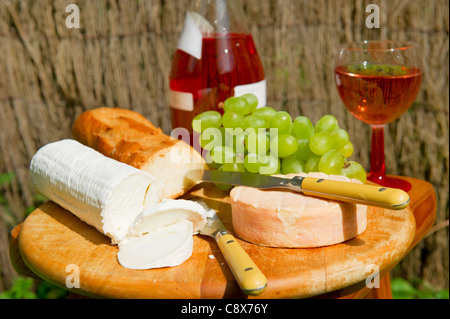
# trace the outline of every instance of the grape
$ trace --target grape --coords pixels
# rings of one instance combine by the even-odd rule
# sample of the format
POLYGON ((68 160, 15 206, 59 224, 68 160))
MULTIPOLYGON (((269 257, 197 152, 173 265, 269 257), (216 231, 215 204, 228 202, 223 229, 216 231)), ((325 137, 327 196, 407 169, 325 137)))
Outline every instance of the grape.
POLYGON ((270 128, 270 123, 277 113, 278 112, 274 109, 270 107, 263 107, 258 109, 253 112, 253 115, 256 115, 262 118, 265 122, 265 128, 270 128))
POLYGON ((354 151, 354 148, 352 143, 350 142, 348 142, 344 147, 339 150, 342 155, 346 158, 348 158, 352 156, 354 151))
POLYGON ((278 129, 278 134, 289 134, 291 131, 293 125, 292 120, 292 118, 289 113, 288 113, 284 111, 281 111, 276 113, 274 117, 272 119, 270 124, 270 128, 274 128, 278 129))
POLYGON ((228 111, 226 112, 225 112, 222 118, 222 124, 224 128, 236 128, 243 127, 245 124, 245 120, 244 116, 232 111, 228 111))
POLYGON ((266 129, 266 135, 270 140, 271 142, 276 136, 277 138, 279 134, 278 133, 278 129, 274 128, 269 128, 271 129, 266 129))
POLYGON ((251 133, 245 136, 245 145, 248 152, 259 154, 266 154, 270 147, 270 140, 265 133, 251 133))
POLYGON ((224 108, 225 112, 232 111, 241 115, 244 116, 250 113, 251 112, 250 107, 246 99, 239 97, 231 97, 224 101, 224 108))
POLYGON ((323 155, 320 160, 318 164, 318 167, 319 171, 324 173, 328 175, 339 175, 344 165, 344 158, 340 152, 335 150, 330 150, 330 151, 323 155))
MULTIPOLYGON (((214 183, 217 188, 223 191, 227 191, 233 188, 235 186, 231 185, 218 183, 214 183)), ((221 171, 225 171, 224 166, 225 165, 221 166, 216 170, 220 172, 221 171)))
POLYGON ((221 167, 223 167, 223 171, 228 172, 245 172, 245 167, 243 163, 226 163, 221 167))
POLYGON ((315 156, 315 154, 311 151, 310 146, 310 141, 305 139, 300 139, 297 141, 298 145, 298 149, 295 155, 298 159, 302 161, 306 161, 311 157, 315 156))
POLYGON ((202 153, 204 154, 204 158, 207 164, 213 169, 218 169, 221 165, 214 162, 214 161, 211 156, 211 152, 209 151, 202 153))
POLYGON ((296 139, 292 135, 286 134, 281 134, 273 138, 270 145, 271 152, 277 153, 279 158, 285 158, 294 154, 298 149, 298 143, 296 139))
POLYGON ((244 164, 245 155, 247 154, 243 153, 236 153, 236 155, 235 162, 240 164, 244 164))
POLYGON ((309 140, 314 134, 314 127, 312 123, 307 117, 303 116, 299 116, 294 120, 292 129, 294 136, 298 139, 302 139, 309 140))
POLYGON ((259 170, 261 166, 258 155, 254 153, 248 153, 244 160, 244 166, 246 170, 252 173, 259 173, 259 170))
POLYGON ((256 130, 260 128, 265 128, 265 122, 261 117, 252 114, 246 117, 245 118, 245 128, 252 128, 256 130))
POLYGON ((318 164, 321 158, 322 157, 316 156, 315 156, 308 159, 305 164, 305 169, 307 173, 313 172, 317 172, 319 171, 318 164))
POLYGON ((334 146, 333 140, 330 134, 326 132, 319 132, 312 136, 310 140, 310 148, 312 152, 319 156, 323 155, 333 148, 334 146))
POLYGON ((250 112, 248 113, 253 113, 256 109, 258 105, 258 100, 257 96, 251 93, 249 93, 241 96, 241 98, 244 98, 247 102, 248 103, 250 108, 250 112))
POLYGON ((354 178, 359 180, 363 183, 365 183, 367 179, 367 175, 366 172, 362 166, 358 163, 354 161, 349 161, 341 171, 340 174, 341 175, 345 176, 351 179, 354 178))
POLYGON ((266 155, 260 154, 262 155, 259 155, 260 166, 259 170, 259 174, 264 175, 270 175, 279 174, 281 169, 280 160, 278 157, 271 155, 266 155))
POLYGON ((218 128, 214 128, 210 127, 211 128, 208 128, 200 134, 199 140, 200 144, 203 149, 210 150, 217 146, 222 145, 224 144, 225 140, 225 131, 223 127, 218 128))
POLYGON ((279 173, 280 167, 280 160, 276 157, 272 155, 268 155, 262 154, 258 155, 254 153, 248 153, 244 161, 244 166, 246 170, 252 173, 258 173, 264 175, 271 175, 279 173))
POLYGON ((208 128, 212 127, 217 128, 219 128, 222 124, 222 117, 220 113, 216 111, 208 111, 202 113, 198 115, 193 119, 192 126, 195 132, 200 133, 201 133, 208 128))
POLYGON ((211 157, 215 163, 221 164, 230 163, 234 163, 235 153, 231 148, 224 146, 220 145, 215 147, 211 150, 211 157))
POLYGON ((349 141, 349 135, 345 130, 341 129, 337 129, 333 131, 330 134, 334 141, 334 149, 339 150, 343 148, 349 141))
POLYGON ((315 132, 326 132, 330 133, 335 130, 339 128, 338 122, 336 118, 334 116, 330 115, 326 115, 319 119, 319 120, 316 124, 315 128, 315 132))
POLYGON ((242 128, 231 129, 227 128, 226 130, 225 128, 225 146, 229 147, 234 150, 236 154, 243 153, 245 152, 245 141, 246 135, 242 129, 242 128))
MULTIPOLYGON (((307 172, 322 172, 329 175, 342 175, 366 182, 366 173, 363 167, 356 162, 346 163, 346 159, 353 155, 354 149, 347 132, 339 127, 337 119, 331 115, 322 116, 315 126, 306 116, 299 116, 293 121, 289 113, 283 111, 277 112, 274 108, 268 107, 257 108, 258 100, 254 94, 249 93, 239 97, 233 97, 226 100, 224 104, 225 113, 222 117, 218 111, 207 111, 196 116, 192 124, 195 132, 200 133, 200 144, 204 150, 203 156, 209 165, 214 169, 219 169, 225 171, 248 171, 254 173, 266 175, 272 175, 280 172, 284 174, 307 172)), ((219 186, 224 189, 229 187, 219 186)))
POLYGON ((304 163, 301 161, 295 156, 291 156, 282 160, 282 172, 284 175, 291 174, 303 173, 305 171, 304 167, 304 163))

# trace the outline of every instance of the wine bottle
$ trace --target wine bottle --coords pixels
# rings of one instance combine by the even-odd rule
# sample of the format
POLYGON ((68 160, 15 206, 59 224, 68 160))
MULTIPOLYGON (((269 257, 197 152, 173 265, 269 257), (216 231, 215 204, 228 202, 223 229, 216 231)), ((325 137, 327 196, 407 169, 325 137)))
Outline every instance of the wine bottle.
POLYGON ((191 124, 194 117, 202 112, 213 110, 223 113, 223 102, 229 97, 252 93, 258 97, 258 107, 266 106, 266 82, 263 66, 252 36, 246 27, 244 15, 240 1, 234 0, 201 0, 195 2, 194 8, 186 13, 184 25, 173 60, 170 76, 170 103, 172 128, 185 128, 192 134, 191 124))

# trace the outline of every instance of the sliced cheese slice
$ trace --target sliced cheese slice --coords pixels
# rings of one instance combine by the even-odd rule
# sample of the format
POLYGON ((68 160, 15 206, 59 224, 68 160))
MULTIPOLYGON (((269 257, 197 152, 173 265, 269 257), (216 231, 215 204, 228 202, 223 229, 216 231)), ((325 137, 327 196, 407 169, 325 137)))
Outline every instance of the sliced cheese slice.
POLYGON ((137 218, 131 231, 131 235, 139 235, 154 231, 159 228, 166 227, 172 224, 174 224, 182 220, 189 220, 193 226, 193 233, 194 235, 205 226, 207 218, 212 216, 212 212, 206 209, 198 203, 193 201, 180 199, 176 200, 172 199, 166 199, 159 203, 144 210, 137 218))
POLYGON ((192 255, 193 245, 193 235, 205 226, 207 218, 211 216, 212 212, 206 209, 197 202, 181 199, 177 200, 167 199, 143 211, 136 219, 131 230, 126 239, 119 243, 118 261, 124 267, 132 269, 148 269, 166 267, 171 267, 179 265, 185 261, 192 255))
POLYGON ((159 199, 159 195, 152 187, 153 177, 147 173, 135 168, 104 156, 98 152, 73 140, 63 140, 53 143, 47 144, 38 151, 31 160, 30 169, 32 183, 36 191, 68 210, 85 222, 111 238, 113 243, 116 244, 125 238, 137 216, 147 207, 155 204, 159 199))
POLYGON ((118 261, 123 267, 131 269, 147 269, 178 266, 184 262, 192 255, 193 247, 193 239, 192 232, 193 226, 191 222, 187 220, 182 220, 166 227, 158 228, 153 231, 140 236, 131 236, 119 243, 118 261))

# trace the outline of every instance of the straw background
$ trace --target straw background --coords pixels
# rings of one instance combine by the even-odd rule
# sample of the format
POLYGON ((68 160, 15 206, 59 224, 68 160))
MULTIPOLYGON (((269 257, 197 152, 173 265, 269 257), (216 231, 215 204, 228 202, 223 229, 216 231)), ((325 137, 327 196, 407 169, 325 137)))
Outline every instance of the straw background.
MULTIPOLYGON (((8 237, 12 227, 23 220, 26 209, 33 205, 34 192, 31 187, 28 169, 29 161, 38 148, 50 142, 71 137, 70 129, 74 120, 82 111, 102 106, 129 108, 141 113, 166 132, 170 132, 168 101, 168 76, 189 0, 32 0, 1 0, 0 5, 0 174, 15 173, 11 181, 0 184, 0 236, 0 291, 10 287, 16 275, 9 262, 8 237), (79 4, 81 21, 80 29, 66 29, 66 4, 79 4)), ((449 219, 449 0, 243 0, 248 23, 264 65, 268 84, 268 104, 280 110, 289 111, 293 117, 303 114, 315 121, 327 113, 333 114, 348 131, 355 146, 354 158, 369 169, 370 128, 347 113, 335 89, 333 68, 339 45, 346 42, 368 39, 395 39, 416 41, 422 46, 424 58, 424 77, 420 93, 412 108, 386 130, 386 162, 388 173, 413 177, 429 181, 434 185, 438 199, 437 224, 449 219), (373 2, 381 8, 381 29, 367 29, 365 7, 373 2)), ((394 276, 423 279, 438 287, 449 287, 449 238, 447 226, 423 240, 393 271, 394 276)))

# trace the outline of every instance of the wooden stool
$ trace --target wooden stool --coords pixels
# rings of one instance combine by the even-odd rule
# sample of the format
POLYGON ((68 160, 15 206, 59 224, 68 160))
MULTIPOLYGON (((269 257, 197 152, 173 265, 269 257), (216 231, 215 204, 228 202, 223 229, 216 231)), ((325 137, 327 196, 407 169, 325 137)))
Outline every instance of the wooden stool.
MULTIPOLYGON (((345 267, 351 271, 352 260, 341 259, 338 265, 333 264, 333 256, 339 256, 342 250, 344 254, 353 252, 351 243, 365 245, 363 238, 370 240, 377 237, 370 234, 373 230, 339 246, 303 250, 299 249, 289 250, 256 246, 242 241, 241 243, 264 272, 283 267, 283 259, 276 254, 282 254, 287 262, 299 260, 295 269, 284 269, 273 275, 268 273, 269 284, 261 298, 284 298, 299 297, 354 299, 359 298, 392 298, 390 283, 389 272, 428 232, 434 223, 437 205, 435 191, 430 183, 412 178, 406 178, 413 186, 410 192, 411 204, 400 223, 396 225, 402 240, 407 240, 408 245, 401 249, 401 255, 395 257, 394 262, 386 261, 380 269, 379 279, 380 287, 371 289, 366 286, 365 279, 360 270, 352 274, 351 278, 360 278, 359 281, 349 280, 331 271, 346 273, 345 267), (315 287, 306 284, 311 274, 312 265, 308 264, 307 260, 318 260, 320 256, 327 256, 324 270, 317 266, 316 273, 322 273, 324 282, 320 283, 315 287), (409 236, 406 230, 400 229, 412 225, 412 232, 409 236), (275 254, 275 259, 267 260, 271 254, 275 254), (284 274, 288 280, 280 276, 280 272, 284 274), (265 260, 273 266, 267 266, 265 260), (331 272, 327 278, 326 271, 331 272)), ((199 251, 180 267, 188 267, 186 271, 193 267, 197 276, 200 272, 201 264, 206 277, 200 276, 196 285, 189 288, 189 282, 184 283, 184 291, 176 290, 176 286, 170 285, 170 278, 165 274, 170 273, 179 275, 181 269, 152 270, 148 272, 132 272, 129 280, 148 280, 146 288, 131 288, 125 283, 102 277, 101 283, 94 280, 86 290, 78 293, 100 297, 139 298, 230 298, 245 298, 238 288, 232 275, 213 241, 202 238, 195 238, 199 251), (166 277, 160 283, 157 275, 152 281, 147 275, 154 276, 155 274, 166 277), (101 285, 114 287, 115 291, 109 291, 100 287, 101 285), (117 285, 125 284, 121 291, 117 285), (150 286, 155 283, 154 292, 150 286)), ((76 217, 53 204, 47 204, 43 209, 48 211, 51 215, 43 215, 38 211, 34 213, 35 218, 44 218, 42 225, 52 224, 55 218, 62 218, 52 225, 60 232, 75 231, 74 236, 79 236, 80 232, 88 235, 93 250, 86 255, 96 259, 102 259, 106 268, 111 272, 117 271, 126 274, 127 269, 115 268, 115 250, 108 243, 108 238, 81 222, 76 217), (61 227, 67 222, 70 228, 61 227)), ((30 267, 42 277, 64 287, 63 274, 64 268, 59 269, 59 278, 50 278, 45 274, 46 268, 56 266, 50 263, 38 265, 40 257, 30 255, 33 249, 29 247, 22 247, 25 251, 20 252, 19 245, 22 223, 12 230, 10 245, 10 256, 12 264, 19 274, 30 277, 36 277, 35 273, 26 265, 22 257, 28 260, 30 267)), ((212 207, 230 216, 231 212, 227 200, 215 196, 217 207, 212 207)), ((391 216, 395 222, 395 211, 380 212, 376 217, 388 220, 391 216)), ((229 216, 221 215, 225 225, 230 228, 231 221, 229 216)), ((196 195, 207 196, 211 195, 211 191, 197 190, 196 195)), ((388 244, 395 250, 395 240, 388 244)), ((380 244, 370 246, 378 249, 380 244)), ((53 275, 49 269, 47 273, 53 275)))

